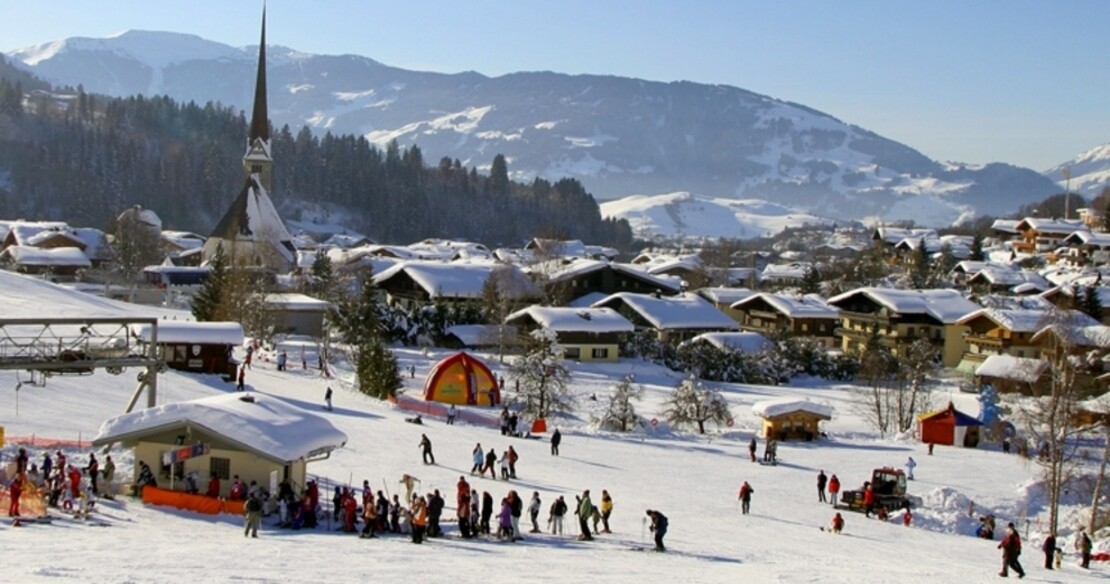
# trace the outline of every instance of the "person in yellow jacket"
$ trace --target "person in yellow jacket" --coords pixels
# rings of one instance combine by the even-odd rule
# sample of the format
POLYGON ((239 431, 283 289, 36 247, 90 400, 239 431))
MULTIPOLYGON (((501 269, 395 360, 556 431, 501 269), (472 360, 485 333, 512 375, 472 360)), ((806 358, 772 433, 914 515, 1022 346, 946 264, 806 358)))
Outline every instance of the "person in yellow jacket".
POLYGON ((371 538, 375 537, 374 532, 377 519, 377 511, 372 496, 368 502, 364 499, 362 514, 364 522, 364 526, 360 534, 359 538, 371 538))
POLYGON ((428 515, 427 504, 423 496, 418 496, 413 501, 411 509, 411 518, 412 541, 417 544, 422 543, 428 520, 428 515))
POLYGON ((612 512, 613 506, 612 500, 607 490, 603 490, 602 493, 600 508, 601 512, 601 518, 603 527, 602 532, 607 534, 611 533, 609 525, 609 518, 612 512))

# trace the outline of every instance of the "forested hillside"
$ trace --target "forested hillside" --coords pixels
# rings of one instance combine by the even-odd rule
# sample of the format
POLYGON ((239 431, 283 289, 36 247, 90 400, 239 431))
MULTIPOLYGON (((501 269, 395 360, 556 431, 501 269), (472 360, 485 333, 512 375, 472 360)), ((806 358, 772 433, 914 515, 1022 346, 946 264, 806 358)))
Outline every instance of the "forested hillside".
MULTIPOLYGON (((54 92, 25 74, 0 63, 0 201, 3 218, 58 219, 77 225, 103 227, 122 209, 136 204, 157 211, 166 227, 208 233, 243 185, 241 159, 249 126, 243 114, 218 104, 179 104, 166 97, 114 99, 87 94, 81 89, 54 92)), ((631 230, 625 221, 602 220, 597 203, 576 180, 536 181, 526 185, 510 181, 505 157, 493 156, 489 176, 447 158, 429 167, 417 146, 404 149, 392 144, 382 151, 362 138, 349 135, 316 137, 306 128, 295 133, 287 126, 272 131, 274 199, 279 208, 295 215, 305 202, 341 206, 357 218, 351 227, 383 242, 405 243, 429 237, 465 238, 493 245, 516 245, 534 236, 575 238, 625 248, 632 242, 631 230)))

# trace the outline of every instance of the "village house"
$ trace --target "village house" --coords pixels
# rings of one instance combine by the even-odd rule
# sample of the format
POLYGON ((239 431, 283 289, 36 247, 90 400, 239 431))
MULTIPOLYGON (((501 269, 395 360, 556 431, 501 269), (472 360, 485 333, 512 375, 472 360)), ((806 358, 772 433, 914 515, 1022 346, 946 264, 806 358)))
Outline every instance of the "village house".
POLYGON ((1078 266, 1101 266, 1110 263, 1110 233, 1093 233, 1089 231, 1077 231, 1064 238, 1062 244, 1068 247, 1068 252, 1062 259, 1070 264, 1078 266))
POLYGON ((326 301, 321 300, 299 293, 272 293, 266 295, 264 299, 264 308, 271 319, 276 333, 304 335, 318 338, 324 336, 325 329, 324 325, 327 312, 332 305, 326 301))
POLYGON ((996 354, 986 358, 974 371, 975 386, 981 388, 987 385, 994 387, 999 393, 1018 393, 1026 395, 1043 395, 1048 385, 1047 372, 1049 367, 1048 363, 1036 358, 1026 358, 1000 354, 996 354))
MULTIPOLYGON (((1043 310, 986 308, 971 313, 958 320, 957 324, 967 327, 966 337, 967 348, 957 369, 967 374, 972 374, 989 357, 995 355, 1004 355, 1021 358, 1037 358, 1042 350, 1033 341, 1033 336, 1048 323, 1049 313, 1043 310)), ((1088 318, 1091 324, 1097 324, 1088 318)))
POLYGON ((244 339, 242 325, 234 322, 205 322, 160 320, 157 325, 157 339, 153 339, 154 328, 150 325, 132 325, 130 334, 138 340, 141 346, 147 346, 153 341, 159 348, 159 354, 168 367, 175 370, 231 376, 235 374, 237 364, 232 357, 232 348, 241 345, 244 339))
POLYGON ((1087 227, 1080 222, 1032 217, 1027 217, 1018 222, 1015 228, 1020 235, 1020 239, 1015 239, 1012 244, 1015 251, 1033 254, 1050 254, 1064 245, 1064 240, 1070 235, 1079 231, 1088 231, 1087 227))
POLYGON ((629 293, 616 293, 592 304, 593 308, 612 308, 633 323, 637 330, 649 330, 654 332, 659 340, 676 343, 693 338, 699 334, 710 332, 738 331, 740 327, 737 323, 700 296, 689 294, 671 297, 629 293))
POLYGON ((733 309, 732 305, 758 293, 747 288, 717 287, 708 287, 695 290, 694 293, 710 302, 717 308, 738 322, 741 322, 741 313, 733 309))
POLYGON ((966 280, 966 286, 980 293, 1038 294, 1053 288, 1052 284, 1043 277, 1035 272, 996 266, 985 266, 966 280))
POLYGON ((529 273, 533 274, 543 289, 545 297, 554 305, 570 305, 577 299, 590 295, 600 295, 605 296, 622 292, 650 294, 655 293, 666 296, 678 294, 683 288, 679 279, 652 275, 633 266, 614 262, 584 259, 560 259, 534 265, 529 268, 529 273))
POLYGON ((966 299, 957 291, 944 289, 922 290, 903 290, 876 288, 861 288, 830 298, 828 304, 840 309, 841 325, 838 331, 842 339, 841 348, 846 352, 857 352, 863 350, 872 334, 877 334, 882 344, 899 356, 904 356, 911 345, 919 339, 927 339, 940 354, 943 366, 956 367, 966 350, 965 326, 957 323, 961 318, 981 307, 966 299))
POLYGON ((634 324, 611 308, 582 308, 531 306, 507 316, 505 323, 516 327, 523 336, 538 328, 546 328, 555 332, 558 343, 564 348, 564 358, 582 361, 617 361, 620 346, 634 330, 634 324))
POLYGON ((790 337, 808 336, 816 338, 831 348, 838 346, 836 333, 840 320, 839 309, 829 306, 823 297, 813 294, 799 296, 783 294, 761 293, 741 300, 733 304, 730 309, 739 315, 738 322, 743 330, 758 332, 768 336, 784 335, 790 337))
POLYGON ((802 440, 811 441, 820 436, 819 422, 832 419, 832 407, 804 400, 785 398, 784 399, 761 401, 752 405, 752 412, 762 420, 761 435, 770 440, 802 440))
POLYGON ((508 299, 514 304, 522 304, 539 299, 540 291, 518 267, 490 261, 472 262, 456 262, 410 261, 399 263, 373 276, 372 283, 386 293, 388 302, 392 305, 408 308, 436 303, 476 303, 481 301, 484 288, 492 276, 496 278, 499 296, 508 299))

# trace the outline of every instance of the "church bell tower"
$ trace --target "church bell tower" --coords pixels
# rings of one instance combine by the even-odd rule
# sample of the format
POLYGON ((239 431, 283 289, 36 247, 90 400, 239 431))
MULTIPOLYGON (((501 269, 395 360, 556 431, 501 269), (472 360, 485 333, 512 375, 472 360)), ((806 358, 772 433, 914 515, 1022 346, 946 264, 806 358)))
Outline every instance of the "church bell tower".
POLYGON ((264 6, 262 18, 262 27, 253 108, 246 152, 243 158, 243 162, 246 178, 256 174, 260 184, 268 193, 271 189, 272 165, 271 146, 267 102, 265 47, 266 42, 265 29, 266 11, 264 6))

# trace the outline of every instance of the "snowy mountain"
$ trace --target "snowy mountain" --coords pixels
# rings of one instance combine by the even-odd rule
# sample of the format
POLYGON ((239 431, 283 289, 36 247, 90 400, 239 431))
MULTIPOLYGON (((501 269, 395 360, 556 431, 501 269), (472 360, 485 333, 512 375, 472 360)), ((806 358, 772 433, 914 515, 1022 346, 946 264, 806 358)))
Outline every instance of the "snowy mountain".
MULTIPOLYGON (((401 145, 418 144, 430 162, 447 156, 484 169, 498 152, 506 156, 516 179, 575 177, 602 200, 637 193, 693 192, 701 195, 744 199, 761 198, 835 218, 911 219, 934 225, 950 224, 978 213, 1005 214, 1059 190, 1049 179, 1031 170, 1000 164, 973 167, 941 164, 908 147, 815 110, 734 87, 683 82, 664 83, 611 76, 567 75, 548 72, 515 73, 493 78, 473 72, 446 74, 402 70, 359 56, 310 55, 275 45, 267 49, 270 112, 275 125, 361 135, 379 146, 396 139, 401 145)), ((11 60, 46 80, 108 95, 165 94, 182 101, 215 101, 246 109, 252 96, 257 47, 234 48, 183 34, 131 31, 105 39, 74 38, 11 51, 11 60)))
POLYGON ((1064 177, 1064 168, 1071 167, 1070 190, 1081 194, 1089 198, 1096 196, 1110 183, 1110 142, 1093 148, 1078 155, 1075 159, 1060 164, 1048 170, 1043 173, 1061 187, 1069 186, 1064 177))
POLYGON ((636 195, 602 203, 600 207, 602 216, 627 219, 636 237, 650 240, 653 236, 708 238, 730 237, 744 239, 774 235, 789 227, 830 223, 829 220, 759 199, 732 199, 701 197, 684 192, 656 195, 636 195))

